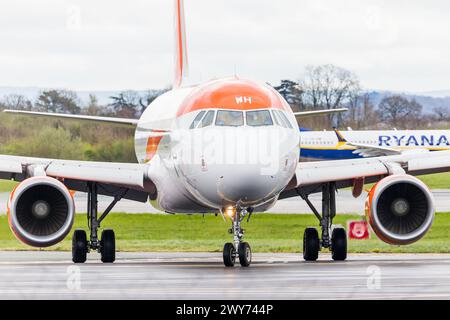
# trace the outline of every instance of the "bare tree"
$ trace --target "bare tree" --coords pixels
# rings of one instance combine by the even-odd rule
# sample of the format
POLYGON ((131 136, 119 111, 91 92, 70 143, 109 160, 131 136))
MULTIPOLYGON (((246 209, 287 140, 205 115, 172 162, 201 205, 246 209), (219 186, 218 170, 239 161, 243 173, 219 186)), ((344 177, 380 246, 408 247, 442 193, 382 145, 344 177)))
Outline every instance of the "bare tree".
POLYGON ((84 108, 84 112, 86 115, 97 116, 103 115, 105 112, 106 111, 104 106, 99 105, 98 100, 98 98, 93 94, 89 94, 89 101, 85 109, 84 108))
POLYGON ((436 120, 446 122, 450 120, 450 112, 449 107, 443 106, 441 107, 435 107, 433 110, 434 115, 436 120))
POLYGON ((24 96, 23 95, 15 94, 11 94, 7 96, 1 101, 0 102, 0 109, 22 110, 31 110, 33 105, 31 101, 24 96))
MULTIPOLYGON (((360 91, 360 82, 356 75, 345 69, 333 65, 327 64, 328 65, 314 66, 307 66, 304 78, 300 83, 305 95, 306 102, 310 105, 312 109, 335 109, 344 106, 348 101, 351 96, 357 95, 360 91)), ((330 114, 329 119, 329 124, 332 125, 334 116, 330 114)), ((337 118, 339 122, 340 117, 337 118)))
POLYGON ((422 107, 419 103, 414 100, 410 101, 402 96, 395 95, 388 97, 384 98, 380 103, 378 107, 378 111, 381 122, 382 121, 386 124, 393 126, 397 128, 406 128, 410 127, 417 126, 420 121, 422 107))
POLYGON ((344 125, 349 126, 355 129, 359 129, 376 128, 379 122, 378 114, 375 109, 375 107, 370 98, 370 94, 366 92, 361 94, 350 94, 348 104, 345 106, 350 110, 344 117, 344 125))

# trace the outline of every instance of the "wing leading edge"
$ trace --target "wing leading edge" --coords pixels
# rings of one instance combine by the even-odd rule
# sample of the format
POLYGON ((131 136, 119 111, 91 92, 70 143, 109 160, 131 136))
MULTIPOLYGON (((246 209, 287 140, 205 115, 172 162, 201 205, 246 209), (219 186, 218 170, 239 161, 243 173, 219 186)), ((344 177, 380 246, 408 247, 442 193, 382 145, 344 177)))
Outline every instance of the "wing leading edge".
POLYGON ((86 121, 96 122, 100 122, 119 125, 123 125, 127 126, 136 127, 138 123, 137 119, 120 118, 110 117, 93 116, 83 115, 65 114, 57 113, 37 112, 33 111, 13 110, 4 110, 3 112, 11 114, 23 115, 30 116, 36 116, 53 118, 68 119, 86 121))
POLYGON ((450 170, 450 151, 438 151, 430 153, 406 153, 398 155, 379 157, 344 160, 330 161, 323 161, 299 163, 296 172, 293 185, 297 187, 301 187, 321 183, 351 180, 370 177, 376 177, 394 174, 405 174, 418 175, 445 172, 450 170))
POLYGON ((148 195, 156 191, 149 175, 150 165, 146 164, 115 163, 86 161, 60 160, 28 157, 8 156, 0 155, 0 179, 5 179, 18 181, 22 181, 30 177, 44 175, 55 178, 64 182, 68 188, 77 191, 86 191, 86 182, 95 182, 100 185, 99 194, 114 196, 116 191, 124 188, 130 190, 124 198, 144 202, 148 200, 148 195))

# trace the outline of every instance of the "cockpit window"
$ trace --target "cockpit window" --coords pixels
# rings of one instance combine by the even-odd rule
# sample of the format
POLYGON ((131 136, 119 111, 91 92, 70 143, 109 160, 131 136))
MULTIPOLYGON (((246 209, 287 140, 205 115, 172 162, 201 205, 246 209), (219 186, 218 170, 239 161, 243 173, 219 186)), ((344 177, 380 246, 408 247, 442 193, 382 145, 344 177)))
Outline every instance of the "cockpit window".
POLYGON ((293 128, 291 124, 286 116, 282 111, 278 110, 273 110, 273 112, 276 118, 278 123, 282 126, 286 128, 293 128))
POLYGON ((280 119, 279 121, 277 114, 276 115, 275 111, 272 111, 272 117, 275 125, 282 126, 282 123, 280 123, 280 119))
POLYGON ((197 127, 197 126, 200 122, 202 118, 205 113, 205 111, 201 111, 195 118, 192 123, 190 127, 190 129, 193 129, 197 127))
POLYGON ((199 126, 199 128, 203 128, 212 125, 214 118, 215 111, 208 111, 204 118, 199 126))
POLYGON ((222 110, 218 111, 215 124, 218 126, 243 126, 244 122, 243 116, 243 112, 239 111, 229 111, 222 110))
POLYGON ((258 111, 250 111, 246 112, 246 117, 247 125, 252 126, 269 126, 273 125, 272 117, 271 116, 269 111, 267 110, 262 110, 258 111))

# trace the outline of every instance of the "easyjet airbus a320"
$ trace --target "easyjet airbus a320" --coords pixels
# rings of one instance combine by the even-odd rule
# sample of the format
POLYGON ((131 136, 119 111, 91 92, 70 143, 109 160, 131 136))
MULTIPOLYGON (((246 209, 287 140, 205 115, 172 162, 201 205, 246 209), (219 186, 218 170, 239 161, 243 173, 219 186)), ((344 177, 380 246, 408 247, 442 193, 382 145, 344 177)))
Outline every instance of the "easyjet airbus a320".
POLYGON ((410 244, 422 238, 431 227, 435 213, 432 193, 415 175, 449 171, 450 165, 450 152, 446 151, 408 153, 379 157, 333 161, 299 163, 300 136, 298 122, 302 117, 326 114, 332 111, 317 111, 294 114, 285 100, 270 86, 235 77, 214 80, 195 86, 187 85, 187 58, 183 1, 175 0, 176 68, 174 88, 151 103, 139 120, 98 117, 22 112, 32 116, 49 116, 110 123, 136 127, 135 148, 138 164, 90 162, 8 156, 0 156, 0 178, 21 181, 11 194, 8 204, 9 227, 19 240, 33 247, 47 247, 62 241, 71 230, 76 209, 70 190, 88 193, 89 239, 83 230, 75 230, 73 237, 73 262, 85 263, 88 251, 100 251, 102 262, 113 262, 115 258, 115 238, 113 230, 103 230, 100 237, 98 231, 105 218, 119 200, 128 199, 143 202, 149 201, 164 212, 186 214, 221 214, 231 221, 233 241, 224 245, 223 256, 225 266, 233 266, 237 258, 243 267, 251 264, 251 250, 249 244, 242 241, 244 233, 240 223, 254 212, 268 211, 278 200, 291 197, 300 197, 306 201, 319 221, 320 235, 316 228, 306 228, 303 240, 303 258, 314 262, 322 248, 330 248, 333 260, 344 260, 347 256, 347 243, 345 229, 332 225, 336 212, 335 199, 336 189, 352 187, 354 196, 361 194, 364 184, 378 182, 369 193, 366 206, 368 220, 377 236, 388 243, 398 245, 410 244), (115 197, 110 206, 100 215, 97 211, 97 198, 99 194, 115 197), (323 205, 319 213, 307 198, 314 193, 322 193, 323 205))

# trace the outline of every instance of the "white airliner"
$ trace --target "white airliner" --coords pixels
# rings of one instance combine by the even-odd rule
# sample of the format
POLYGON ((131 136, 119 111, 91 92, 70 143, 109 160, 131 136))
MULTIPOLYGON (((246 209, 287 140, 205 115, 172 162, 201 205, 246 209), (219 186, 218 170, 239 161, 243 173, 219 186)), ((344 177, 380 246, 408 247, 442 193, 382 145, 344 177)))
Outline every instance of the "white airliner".
POLYGON ((17 238, 29 245, 37 247, 51 246, 64 239, 70 231, 74 220, 75 207, 70 190, 88 193, 89 238, 83 230, 74 231, 72 254, 74 263, 85 262, 87 253, 92 250, 99 250, 103 262, 113 262, 115 258, 115 239, 113 230, 105 230, 98 237, 98 231, 105 218, 118 201, 125 198, 143 202, 150 200, 154 206, 166 212, 192 214, 221 214, 231 221, 233 241, 224 245, 223 256, 225 266, 234 266, 237 257, 243 267, 251 264, 251 252, 249 244, 242 241, 244 231, 240 224, 245 218, 249 219, 253 212, 268 211, 278 200, 291 197, 302 197, 310 206, 320 223, 320 237, 316 228, 307 228, 304 233, 303 256, 305 260, 314 261, 322 248, 330 248, 333 260, 344 260, 347 256, 347 243, 345 230, 332 224, 336 213, 335 196, 337 189, 352 186, 355 195, 360 195, 364 183, 379 182, 372 189, 367 200, 367 215, 374 232, 384 241, 395 245, 409 244, 422 238, 431 227, 435 212, 432 195, 428 188, 413 175, 448 171, 450 167, 450 152, 414 153, 351 160, 299 163, 300 136, 297 121, 303 116, 326 114, 329 110, 294 114, 287 102, 270 86, 234 77, 214 80, 195 86, 186 86, 187 58, 183 1, 175 0, 176 68, 174 88, 156 99, 146 110, 139 120, 47 114, 29 112, 25 114, 63 117, 91 121, 100 121, 136 127, 135 146, 138 164, 109 163, 32 158, 13 156, 0 156, 0 178, 22 181, 11 194, 8 204, 9 225, 17 238), (103 214, 97 212, 97 194, 113 196, 114 200, 103 214), (307 197, 314 193, 322 193, 323 203, 321 212, 315 209, 307 197))
POLYGON ((421 152, 450 150, 450 130, 369 130, 365 131, 359 130, 340 131, 336 130, 334 131, 301 131, 301 147, 300 156, 304 158, 332 160, 391 155, 397 155, 408 152, 421 152))

